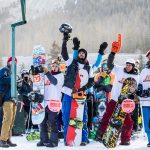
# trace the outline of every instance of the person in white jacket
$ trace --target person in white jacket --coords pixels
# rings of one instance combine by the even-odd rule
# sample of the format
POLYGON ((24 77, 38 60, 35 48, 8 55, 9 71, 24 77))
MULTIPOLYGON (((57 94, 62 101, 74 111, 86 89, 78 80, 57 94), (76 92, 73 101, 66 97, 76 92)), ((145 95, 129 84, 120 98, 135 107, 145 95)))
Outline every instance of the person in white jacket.
POLYGON ((147 146, 150 147, 150 49, 146 54, 147 59, 148 57, 148 62, 146 63, 146 67, 141 71, 139 83, 138 88, 138 93, 140 97, 140 101, 142 106, 143 118, 144 124, 144 128, 148 138, 148 142, 147 146))
MULTIPOLYGON (((45 67, 43 67, 45 74, 45 88, 44 99, 46 104, 47 104, 53 101, 54 102, 60 102, 61 104, 61 96, 62 98, 61 90, 64 83, 64 76, 62 72, 60 72, 60 64, 59 60, 56 59, 52 61, 51 68, 51 72, 45 67)), ((45 110, 45 117, 43 121, 40 125, 40 140, 37 144, 37 146, 55 147, 59 146, 58 145, 58 127, 57 120, 59 112, 59 109, 58 111, 54 108, 51 109, 48 105, 46 105, 45 110), (50 137, 48 137, 48 123, 52 131, 51 132, 50 137)))
MULTIPOLYGON (((107 105, 105 114, 103 116, 101 124, 98 130, 99 132, 97 136, 99 140, 100 141, 101 141, 103 136, 106 131, 110 119, 115 109, 116 105, 118 101, 118 97, 120 96, 121 91, 124 80, 131 77, 132 78, 134 78, 137 82, 138 84, 139 76, 138 71, 135 67, 135 61, 132 59, 128 59, 126 62, 125 66, 122 66, 114 65, 115 54, 120 52, 121 47, 119 43, 120 42, 113 42, 112 45, 111 52, 108 57, 107 63, 108 67, 115 75, 115 80, 112 89, 112 94, 110 102, 107 105)), ((121 141, 120 145, 130 145, 131 133, 133 126, 133 121, 131 117, 131 114, 127 114, 121 131, 121 141)))

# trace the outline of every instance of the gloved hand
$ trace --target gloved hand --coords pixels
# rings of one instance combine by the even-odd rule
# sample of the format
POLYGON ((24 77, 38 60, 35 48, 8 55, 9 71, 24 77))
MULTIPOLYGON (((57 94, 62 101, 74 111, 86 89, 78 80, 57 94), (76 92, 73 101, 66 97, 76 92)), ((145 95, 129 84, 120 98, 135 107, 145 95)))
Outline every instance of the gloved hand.
POLYGON ((79 89, 75 88, 73 88, 73 92, 71 93, 75 93, 87 90, 83 87, 79 89))
POLYGON ((111 52, 117 54, 115 53, 119 53, 121 48, 121 34, 118 34, 118 41, 114 41, 112 44, 111 52))
POLYGON ((74 47, 73 48, 74 50, 78 50, 80 46, 80 40, 76 37, 74 37, 73 40, 74 47))
POLYGON ((45 74, 48 72, 48 68, 44 66, 43 65, 43 70, 45 74))
POLYGON ((68 33, 64 33, 63 36, 63 41, 68 41, 70 37, 70 34, 68 33))
POLYGON ((77 88, 73 88, 72 93, 77 93, 78 91, 78 89, 77 88))
POLYGON ((107 42, 103 42, 100 46, 100 48, 98 52, 99 54, 103 55, 105 50, 106 49, 108 45, 107 42))

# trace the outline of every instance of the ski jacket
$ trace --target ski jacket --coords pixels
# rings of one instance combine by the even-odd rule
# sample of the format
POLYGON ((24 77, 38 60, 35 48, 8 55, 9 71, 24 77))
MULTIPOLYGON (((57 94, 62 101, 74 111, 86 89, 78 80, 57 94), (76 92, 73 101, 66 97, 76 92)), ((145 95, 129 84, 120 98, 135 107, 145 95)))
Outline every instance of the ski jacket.
POLYGON ((97 93, 99 91, 105 91, 109 101, 111 98, 111 92, 115 79, 115 74, 111 72, 112 73, 109 73, 104 79, 102 76, 102 72, 101 72, 97 74, 96 75, 94 81, 95 79, 95 86, 94 86, 97 90, 96 89, 97 93))
POLYGON ((1 69, 0 72, 0 92, 3 93, 4 91, 4 96, 2 100, 3 102, 7 101, 11 101, 11 72, 9 68, 7 67, 5 67, 1 69))
POLYGON ((30 106, 30 102, 28 96, 28 95, 33 89, 33 84, 31 84, 31 85, 23 80, 22 82, 22 86, 18 88, 18 93, 22 96, 23 102, 25 105, 26 106, 30 106))
MULTIPOLYGON (((139 84, 143 85, 142 86, 142 90, 149 90, 149 94, 150 92, 150 68, 144 68, 141 72, 139 80, 139 84)), ((140 98, 142 106, 150 106, 150 97, 145 98, 143 97, 140 98)))
POLYGON ((45 84, 44 99, 47 100, 54 100, 61 101, 61 95, 62 97, 61 90, 64 83, 64 77, 63 73, 60 72, 60 73, 53 75, 49 72, 45 74, 45 79, 44 79, 45 81, 44 86, 45 84))
POLYGON ((62 45, 62 50, 61 54, 63 58, 65 61, 67 68, 64 84, 63 89, 62 87, 62 92, 70 96, 71 96, 72 92, 72 90, 74 87, 76 83, 76 82, 80 82, 80 89, 81 87, 83 91, 87 90, 89 88, 93 85, 94 80, 93 79, 93 72, 91 68, 87 63, 83 64, 79 63, 77 59, 69 59, 68 53, 67 50, 66 41, 64 41, 62 45), (78 81, 76 80, 78 75, 79 75, 80 81, 78 81))
POLYGON ((137 82, 138 85, 139 79, 139 75, 136 70, 132 70, 134 71, 128 73, 128 72, 125 71, 124 67, 116 65, 114 65, 113 61, 114 63, 115 54, 111 53, 110 53, 108 57, 108 61, 107 64, 110 70, 111 69, 112 71, 115 75, 115 79, 114 84, 112 90, 112 99, 116 101, 117 103, 118 99, 119 95, 120 95, 123 83, 125 79, 130 77, 134 78, 137 82))

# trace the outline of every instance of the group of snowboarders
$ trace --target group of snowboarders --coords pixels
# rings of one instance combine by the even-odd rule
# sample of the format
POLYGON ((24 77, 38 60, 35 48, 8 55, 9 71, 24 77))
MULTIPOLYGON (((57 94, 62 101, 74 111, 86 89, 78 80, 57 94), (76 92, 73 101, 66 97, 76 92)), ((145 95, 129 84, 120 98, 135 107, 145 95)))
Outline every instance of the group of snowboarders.
MULTIPOLYGON (((37 144, 38 147, 42 146, 51 147, 57 147, 59 142, 58 133, 58 121, 59 111, 53 111, 47 106, 47 101, 52 100, 60 102, 62 101, 62 109, 61 107, 62 114, 64 146, 75 146, 80 138, 79 145, 86 146, 89 142, 89 135, 92 130, 93 118, 97 116, 102 118, 98 122, 98 124, 94 138, 96 141, 102 142, 111 118, 118 102, 118 99, 122 90, 122 86, 125 79, 132 78, 137 82, 136 95, 130 99, 140 99, 137 104, 141 103, 141 112, 143 115, 143 125, 148 138, 148 142, 147 146, 150 147, 150 70, 150 50, 145 54, 148 60, 144 69, 139 74, 138 67, 139 62, 136 64, 134 59, 128 59, 125 64, 125 66, 119 66, 113 63, 116 55, 121 49, 121 35, 118 35, 118 41, 113 42, 110 53, 107 60, 102 61, 102 58, 108 45, 107 42, 103 42, 99 47, 98 54, 95 64, 89 64, 87 57, 87 50, 80 48, 80 41, 77 37, 73 38, 73 58, 69 58, 67 47, 67 43, 70 37, 70 33, 63 33, 62 49, 61 54, 64 61, 65 61, 66 67, 65 76, 60 70, 60 60, 54 59, 51 63, 51 70, 44 66, 43 67, 43 71, 45 75, 44 84, 45 118, 40 124, 40 140, 37 144), (98 110, 101 103, 100 99, 106 99, 102 105, 104 110, 101 116, 101 110, 98 110), (94 73, 97 69, 99 71, 95 76, 94 73), (104 97, 102 97, 102 93, 104 93, 104 97)), ((17 104, 11 97, 11 68, 12 58, 10 57, 7 62, 7 66, 0 70, 0 106, 3 110, 3 119, 0 137, 0 147, 14 147, 18 145, 11 142, 11 133, 15 118, 17 104)), ((29 76, 30 72, 27 70, 21 73, 22 80, 18 84, 18 92, 23 100, 24 108, 28 115, 26 123, 26 128, 38 128, 38 126, 31 123, 30 102, 27 95, 33 90, 33 85, 29 76)), ((121 127, 121 140, 120 145, 130 145, 132 130, 133 132, 133 126, 134 120, 131 116, 131 113, 127 113, 124 121, 121 127)), ((17 59, 14 60, 17 64, 17 59)))

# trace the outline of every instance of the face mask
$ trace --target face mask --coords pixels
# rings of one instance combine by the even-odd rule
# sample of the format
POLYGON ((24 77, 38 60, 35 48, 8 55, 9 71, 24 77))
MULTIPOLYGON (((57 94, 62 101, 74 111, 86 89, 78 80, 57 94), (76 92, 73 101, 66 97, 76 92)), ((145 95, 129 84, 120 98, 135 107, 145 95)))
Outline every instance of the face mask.
POLYGON ((24 79, 27 83, 28 80, 28 77, 24 77, 24 79))

